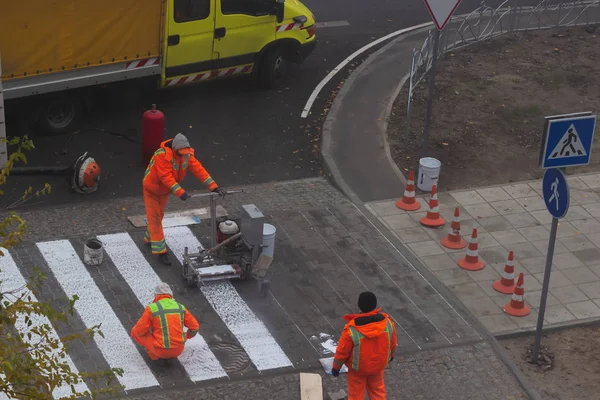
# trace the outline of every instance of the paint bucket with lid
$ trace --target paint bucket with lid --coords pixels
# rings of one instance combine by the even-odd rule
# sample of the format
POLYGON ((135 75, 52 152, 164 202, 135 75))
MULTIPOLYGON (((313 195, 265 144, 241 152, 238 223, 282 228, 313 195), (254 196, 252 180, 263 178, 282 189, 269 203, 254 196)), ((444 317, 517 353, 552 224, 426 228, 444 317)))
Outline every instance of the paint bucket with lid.
POLYGON ((441 167, 441 162, 434 158, 429 157, 425 157, 420 159, 417 183, 417 187, 421 190, 428 192, 431 192, 433 184, 437 185, 440 171, 441 167))
POLYGON ((276 228, 272 225, 265 223, 263 225, 263 244, 262 253, 271 257, 273 257, 274 253, 275 238, 276 232, 276 228))
POLYGON ((85 242, 84 249, 84 263, 89 266, 96 266, 102 263, 103 259, 103 246, 101 242, 97 239, 90 239, 85 242))

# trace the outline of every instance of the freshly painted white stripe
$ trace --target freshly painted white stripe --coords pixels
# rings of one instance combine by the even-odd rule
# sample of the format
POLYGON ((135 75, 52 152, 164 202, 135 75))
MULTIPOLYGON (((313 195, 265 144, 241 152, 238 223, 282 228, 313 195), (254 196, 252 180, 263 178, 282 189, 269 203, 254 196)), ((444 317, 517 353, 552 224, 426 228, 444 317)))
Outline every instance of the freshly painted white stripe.
POLYGON ((318 29, 321 28, 330 28, 337 27, 350 26, 350 22, 343 20, 345 21, 333 21, 323 22, 319 22, 316 24, 318 29))
MULTIPOLYGON (((128 233, 116 233, 118 234, 102 235, 98 236, 106 252, 137 298, 144 307, 152 303, 154 296, 154 289, 161 281, 140 250, 128 233)), ((186 341, 184 352, 178 358, 192 381, 196 382, 225 377, 227 375, 201 335, 197 333, 195 337, 186 341)))
POLYGON ((308 115, 313 104, 320 92, 331 79, 355 58, 371 48, 387 40, 405 33, 429 26, 433 25, 432 21, 400 30, 391 33, 364 46, 353 53, 332 70, 316 87, 310 96, 302 112, 301 117, 305 119, 308 115))
MULTIPOLYGON (((12 295, 6 295, 3 300, 12 303, 19 297, 28 292, 32 302, 38 302, 36 298, 26 287, 27 282, 21 274, 14 260, 6 248, 0 248, 0 250, 6 255, 0 258, 0 279, 3 293, 12 292, 12 295)), ((41 337, 31 330, 47 325, 51 328, 48 333, 48 339, 58 341, 60 347, 53 350, 51 355, 52 359, 67 364, 73 373, 78 374, 79 372, 68 354, 63 358, 59 357, 59 353, 64 350, 58 334, 47 317, 36 314, 29 314, 32 324, 29 328, 25 321, 25 314, 20 314, 15 323, 15 327, 20 333, 31 332, 32 336, 29 340, 26 334, 22 339, 30 345, 41 342, 41 337)), ((72 395, 71 389, 69 385, 65 385, 56 388, 53 392, 54 398, 60 398, 67 397, 72 395)), ((82 393, 89 390, 87 386, 83 381, 74 386, 76 391, 82 393)))
MULTIPOLYGON (((258 370, 265 370, 292 366, 291 362, 265 326, 254 314, 237 292, 229 281, 222 281, 218 282, 208 282, 202 287, 201 291, 230 330, 236 337, 258 370)), ((185 247, 191 250, 203 247, 199 241, 188 227, 172 227, 164 230, 167 245, 181 263, 182 262, 185 247)))
POLYGON ((123 368, 123 376, 117 376, 118 381, 128 390, 151 387, 160 385, 139 352, 129 334, 125 329, 97 286, 71 244, 68 240, 59 240, 57 241, 42 242, 36 244, 50 269, 65 293, 69 297, 78 296, 79 300, 75 303, 74 307, 87 329, 102 323, 101 329, 105 337, 95 335, 94 340, 108 363, 113 368, 123 368))

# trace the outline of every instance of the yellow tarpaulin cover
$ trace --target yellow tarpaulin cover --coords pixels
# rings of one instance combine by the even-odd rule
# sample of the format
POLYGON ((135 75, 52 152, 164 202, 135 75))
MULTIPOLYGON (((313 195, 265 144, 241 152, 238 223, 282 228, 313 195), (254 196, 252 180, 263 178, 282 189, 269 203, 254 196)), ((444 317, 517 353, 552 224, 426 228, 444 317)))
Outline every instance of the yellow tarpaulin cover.
POLYGON ((141 59, 159 55, 160 48, 162 0, 0 0, 0 53, 2 57, 2 80, 63 70, 69 70, 102 64, 107 64, 129 60, 141 59))

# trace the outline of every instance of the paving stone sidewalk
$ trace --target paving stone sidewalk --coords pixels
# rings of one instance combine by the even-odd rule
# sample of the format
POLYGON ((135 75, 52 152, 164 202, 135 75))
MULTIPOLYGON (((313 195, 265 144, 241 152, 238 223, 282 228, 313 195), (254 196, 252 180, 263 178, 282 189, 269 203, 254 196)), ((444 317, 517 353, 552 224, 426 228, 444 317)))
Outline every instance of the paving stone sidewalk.
MULTIPOLYGON (((395 207, 396 199, 367 203, 367 208, 379 218, 430 270, 441 281, 470 309, 492 333, 501 334, 535 330, 537 319, 551 223, 551 216, 545 207, 540 181, 439 193, 440 211, 447 224, 440 229, 424 228, 419 222, 428 209, 429 194, 417 198, 422 205, 418 212, 405 212, 395 207), (533 309, 529 316, 519 318, 509 316, 502 311, 511 296, 498 293, 491 286, 501 276, 509 251, 514 251, 516 276, 523 271, 525 286, 525 302, 533 309), (461 234, 468 241, 474 228, 478 229, 479 255, 486 265, 483 270, 474 272, 466 271, 458 267, 457 262, 465 254, 465 250, 449 250, 440 245, 440 240, 448 234, 455 207, 459 207, 461 218, 461 234)), ((567 215, 559 224, 545 318, 545 327, 569 325, 600 319, 600 174, 587 174, 568 177, 570 192, 570 207, 567 215)))

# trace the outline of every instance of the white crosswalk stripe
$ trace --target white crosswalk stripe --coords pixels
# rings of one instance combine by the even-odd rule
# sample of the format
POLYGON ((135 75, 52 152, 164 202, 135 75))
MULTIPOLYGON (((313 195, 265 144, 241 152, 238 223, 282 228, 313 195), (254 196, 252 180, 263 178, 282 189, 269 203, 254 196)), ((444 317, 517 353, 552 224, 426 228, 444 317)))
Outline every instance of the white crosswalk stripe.
MULTIPOLYGON (((100 324, 105 337, 94 336, 95 345, 110 368, 123 368, 123 377, 116 377, 119 383, 125 386, 126 391, 160 386, 159 381, 141 354, 145 351, 135 343, 96 282, 97 277, 91 275, 68 239, 36 243, 37 247, 55 280, 67 296, 79 298, 74 307, 78 317, 87 329, 100 324)), ((229 281, 211 283, 199 289, 234 336, 258 371, 293 367, 292 363, 265 325, 253 312, 229 281)), ((143 308, 154 300, 154 289, 161 280, 140 249, 144 244, 135 242, 127 232, 97 236, 103 245, 107 257, 125 281, 123 287, 128 286, 139 301, 143 308)), ((197 382, 228 377, 227 373, 204 339, 201 326, 199 334, 187 341, 183 354, 177 358, 191 381, 197 382)), ((185 246, 194 251, 203 246, 187 226, 165 228, 165 239, 170 250, 181 263, 185 246)), ((0 279, 3 293, 9 288, 23 287, 26 282, 17 260, 13 258, 8 250, 5 256, 0 258, 0 279)), ((57 398, 70 395, 71 391, 69 387, 55 389, 53 395, 57 398)), ((51 322, 35 317, 34 324, 47 324, 52 328, 51 322)), ((78 370, 68 355, 66 361, 74 373, 78 370)), ((74 388, 80 392, 90 389, 83 383, 74 388)), ((9 399, 4 394, 0 393, 0 400, 9 399)), ((94 268, 107 268, 102 264, 94 268)), ((53 338, 59 335, 53 331, 53 338)))
MULTIPOLYGON (((137 298, 144 307, 150 304, 154 298, 154 289, 161 281, 135 243, 127 233, 118 233, 116 234, 98 236, 106 252, 137 298)), ((178 359, 186 370, 191 380, 195 382, 219 378, 227 376, 216 357, 211 351, 200 333, 186 342, 184 351, 178 359)))
MULTIPOLYGON (((229 329, 235 336, 259 371, 292 366, 291 362, 265 326, 254 314, 237 292, 229 281, 222 282, 209 282, 201 288, 202 292, 229 329)), ((164 232, 167 246, 182 263, 185 246, 192 252, 203 246, 187 226, 166 228, 164 232)))
MULTIPOLYGON (((74 307, 78 317, 87 329, 100 324, 105 337, 96 335, 94 339, 95 345, 110 368, 123 368, 123 377, 116 377, 119 383, 125 386, 126 391, 160 386, 159 381, 142 355, 145 350, 136 344, 110 304, 92 276, 68 239, 35 243, 54 278, 67 296, 79 298, 74 307)), ((293 367, 292 363, 265 325, 253 312, 229 281, 211 283, 201 288, 202 293, 237 340, 258 371, 293 367)), ((148 306, 154 299, 154 289, 161 280, 140 249, 143 244, 135 242, 127 232, 97 236, 103 245, 107 257, 125 281, 122 287, 128 286, 139 301, 142 307, 148 306)), ((199 334, 186 342, 185 349, 178 359, 192 383, 228 377, 227 373, 202 336, 202 325, 199 334)), ((181 263, 185 246, 194 252, 203 246, 187 226, 165 228, 165 239, 170 250, 181 263)), ((13 258, 10 251, 4 250, 5 256, 0 258, 0 278, 3 292, 25 286, 26 282, 17 260, 13 258)), ((55 398, 70 396, 70 387, 56 388, 53 394, 55 398)), ((53 325, 43 317, 33 318, 34 324, 53 325)), ((79 371, 68 354, 65 360, 73 372, 79 371)), ((74 388, 79 392, 90 390, 84 382, 74 388)), ((20 320, 16 328, 22 330, 24 322, 20 320)), ((58 338, 58 333, 52 330, 52 337, 58 338)), ((0 400, 9 399, 0 392, 0 400)), ((95 268, 107 268, 102 263, 95 268)))
POLYGON ((100 324, 105 337, 95 335, 93 339, 111 368, 123 368, 123 375, 116 378, 128 390, 160 386, 154 375, 144 360, 130 336, 97 286, 68 239, 48 242, 36 243, 49 268, 67 296, 71 297, 78 296, 79 300, 75 303, 74 307, 87 329, 100 324))
MULTIPOLYGON (((2 282, 2 292, 11 294, 4 297, 3 301, 13 303, 25 293, 34 303, 38 301, 33 293, 30 292, 26 287, 27 282, 20 272, 14 260, 6 248, 0 248, 4 255, 0 260, 0 282, 2 282)), ((23 340, 30 345, 34 345, 40 342, 42 338, 34 331, 45 326, 50 327, 48 334, 48 339, 59 341, 59 337, 48 318, 44 316, 36 314, 29 314, 32 324, 28 328, 25 319, 25 315, 18 316, 15 327, 21 333, 28 332, 32 333, 31 339, 24 335, 23 340)), ((69 356, 64 357, 60 357, 60 352, 65 351, 61 343, 59 348, 53 350, 51 357, 56 361, 67 364, 73 373, 77 374, 78 370, 69 356)), ((54 398, 69 397, 72 393, 71 389, 67 384, 56 388, 53 392, 54 398)), ((75 390, 82 393, 88 390, 87 385, 82 382, 75 385, 75 390)), ((8 398, 5 394, 0 394, 0 398, 8 398)))

